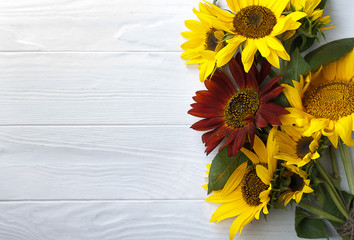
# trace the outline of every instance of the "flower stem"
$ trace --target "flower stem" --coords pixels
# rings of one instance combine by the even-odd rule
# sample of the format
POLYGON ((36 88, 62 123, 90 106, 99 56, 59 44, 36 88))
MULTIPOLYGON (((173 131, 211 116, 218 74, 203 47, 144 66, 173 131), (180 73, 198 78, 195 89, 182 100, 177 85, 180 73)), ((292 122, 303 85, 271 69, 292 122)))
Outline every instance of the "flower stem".
POLYGON ((346 219, 350 216, 349 215, 342 200, 332 182, 329 177, 327 173, 320 163, 321 162, 317 162, 316 165, 317 169, 322 176, 325 182, 324 185, 328 191, 337 207, 342 214, 346 219))
POLYGON ((299 205, 303 208, 310 211, 311 212, 322 218, 324 218, 328 220, 340 223, 344 223, 346 222, 342 220, 320 209, 312 205, 308 204, 304 202, 300 202, 299 205))
POLYGON ((340 153, 344 167, 346 175, 350 193, 353 194, 354 194, 354 177, 352 163, 350 155, 348 146, 344 144, 342 140, 340 138, 339 140, 339 144, 338 142, 340 153))
POLYGON ((213 4, 216 5, 217 0, 213 0, 213 4))
POLYGON ((337 159, 335 155, 334 148, 331 144, 329 147, 330 156, 332 164, 333 176, 333 177, 335 180, 339 180, 338 168, 337 159))

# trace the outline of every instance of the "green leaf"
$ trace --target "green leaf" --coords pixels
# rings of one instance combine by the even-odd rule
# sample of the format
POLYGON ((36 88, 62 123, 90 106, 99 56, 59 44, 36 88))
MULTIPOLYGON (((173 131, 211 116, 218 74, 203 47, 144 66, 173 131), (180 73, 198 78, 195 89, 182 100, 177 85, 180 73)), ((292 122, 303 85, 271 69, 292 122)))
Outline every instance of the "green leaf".
POLYGON ((315 71, 319 69, 321 65, 326 65, 339 59, 345 55, 352 50, 353 50, 354 44, 354 38, 346 38, 348 39, 344 39, 333 41, 322 46, 309 53, 305 56, 305 60, 307 61, 311 68, 311 71, 315 71))
POLYGON ((283 78, 281 81, 292 86, 293 86, 292 81, 293 80, 299 81, 300 75, 301 75, 308 72, 310 70, 310 66, 309 65, 301 55, 298 49, 296 48, 292 53, 290 57, 291 57, 290 61, 288 62, 286 66, 286 70, 283 78))
POLYGON ((228 154, 227 147, 224 147, 215 157, 212 162, 209 173, 208 192, 208 194, 212 192, 213 191, 220 190, 223 188, 227 181, 238 166, 245 162, 248 159, 240 150, 237 155, 233 157, 229 157, 228 154))
POLYGON ((295 229, 298 237, 303 238, 313 239, 322 238, 327 238, 328 240, 328 236, 326 228, 322 219, 319 219, 315 216, 303 209, 299 207, 296 207, 295 218, 295 229))
POLYGON ((309 37, 302 34, 301 35, 295 38, 292 44, 291 49, 291 53, 294 49, 299 48, 300 53, 305 51, 311 47, 314 43, 316 39, 315 37, 309 37))

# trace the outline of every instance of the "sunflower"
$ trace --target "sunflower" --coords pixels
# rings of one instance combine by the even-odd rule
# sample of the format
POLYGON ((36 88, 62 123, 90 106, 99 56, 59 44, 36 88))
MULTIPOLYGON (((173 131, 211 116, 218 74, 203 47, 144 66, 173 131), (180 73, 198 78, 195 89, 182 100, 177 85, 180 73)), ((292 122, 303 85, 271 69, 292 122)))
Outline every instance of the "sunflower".
POLYGON ((324 28, 324 26, 331 22, 331 20, 329 20, 330 16, 322 17, 323 15, 323 9, 321 9, 317 8, 319 4, 320 4, 322 0, 290 0, 290 1, 287 7, 287 10, 291 10, 293 7, 295 11, 300 11, 305 12, 312 23, 312 25, 317 25, 317 27, 321 30, 325 30, 330 29, 336 27, 328 27, 324 28))
POLYGON ((323 67, 315 73, 309 74, 304 78, 300 76, 300 82, 293 81, 294 87, 284 84, 284 92, 292 107, 286 109, 291 113, 286 116, 282 116, 282 123, 286 125, 295 124, 299 127, 306 129, 302 135, 310 137, 314 133, 319 132, 328 137, 332 144, 336 147, 338 146, 338 138, 340 137, 347 146, 354 146, 354 141, 352 138, 352 132, 354 128, 354 85, 353 81, 354 75, 354 70, 353 66, 354 60, 354 49, 352 51, 337 61, 323 67))
POLYGON ((295 12, 291 13, 286 16, 281 15, 290 0, 281 0, 283 1, 273 0, 262 1, 254 0, 227 0, 228 5, 235 14, 221 9, 214 5, 207 2, 212 7, 211 11, 217 18, 210 18, 208 22, 213 22, 220 29, 222 29, 230 35, 227 41, 227 45, 216 54, 217 64, 218 67, 225 65, 232 57, 240 46, 245 43, 242 53, 242 60, 246 73, 250 69, 254 60, 254 56, 258 48, 262 56, 266 58, 273 66, 279 68, 279 57, 287 61, 291 60, 282 43, 275 37, 289 30, 294 30, 300 27, 301 23, 296 21, 306 16, 306 13, 300 12, 295 12))
POLYGON ((310 186, 310 181, 311 180, 307 179, 307 175, 305 171, 299 169, 298 167, 289 165, 291 166, 287 166, 288 171, 284 172, 283 177, 288 178, 290 183, 289 182, 288 188, 285 193, 281 194, 279 198, 280 201, 284 201, 284 202, 285 207, 293 198, 298 204, 301 200, 304 193, 309 193, 313 192, 313 190, 310 186))
POLYGON ((239 166, 230 177, 222 190, 216 192, 205 200, 208 202, 222 203, 213 214, 210 222, 214 221, 218 222, 224 219, 237 216, 231 226, 229 234, 230 239, 233 239, 237 232, 241 235, 242 228, 255 218, 258 219, 262 210, 264 214, 268 214, 268 210, 267 205, 270 200, 269 194, 272 188, 270 182, 273 177, 273 174, 276 168, 277 161, 274 157, 277 150, 274 143, 272 131, 267 140, 267 148, 257 135, 255 138, 254 147, 255 153, 243 148, 241 150, 252 162, 251 166, 247 168, 247 161, 239 166))
POLYGON ((263 82, 270 68, 270 64, 265 61, 262 65, 262 68, 259 73, 255 63, 248 74, 245 73, 242 66, 240 53, 231 60, 229 65, 231 73, 240 88, 235 88, 231 80, 225 74, 218 70, 215 73, 212 78, 205 81, 205 85, 208 90, 198 91, 193 98, 196 102, 192 104, 192 109, 187 112, 194 116, 204 118, 190 127, 199 131, 210 131, 202 135, 202 139, 206 147, 205 153, 210 154, 225 138, 226 140, 219 149, 219 150, 228 145, 228 152, 229 156, 234 156, 244 144, 247 137, 252 147, 257 126, 259 128, 269 125, 267 124, 282 125, 278 116, 289 113, 284 108, 270 101, 282 92, 283 87, 275 85, 281 76, 272 79, 260 90, 259 85, 263 82))
POLYGON ((276 130, 274 136, 279 146, 279 152, 276 156, 276 158, 286 161, 286 164, 289 165, 294 164, 300 167, 303 166, 312 160, 321 157, 317 151, 319 145, 319 141, 321 137, 321 133, 319 132, 314 133, 310 136, 306 137, 302 135, 301 131, 292 126, 281 126, 282 131, 276 130))
POLYGON ((193 8, 193 11, 199 19, 200 21, 193 20, 189 20, 185 21, 185 26, 191 30, 191 31, 182 32, 181 35, 189 40, 180 46, 181 48, 186 51, 182 53, 181 58, 184 59, 192 59, 185 63, 188 64, 199 64, 199 77, 202 82, 209 76, 213 74, 216 68, 216 54, 220 49, 224 47, 222 40, 224 36, 224 32, 216 27, 212 22, 205 21, 205 16, 210 14, 209 6, 201 3, 199 5, 200 12, 193 8))

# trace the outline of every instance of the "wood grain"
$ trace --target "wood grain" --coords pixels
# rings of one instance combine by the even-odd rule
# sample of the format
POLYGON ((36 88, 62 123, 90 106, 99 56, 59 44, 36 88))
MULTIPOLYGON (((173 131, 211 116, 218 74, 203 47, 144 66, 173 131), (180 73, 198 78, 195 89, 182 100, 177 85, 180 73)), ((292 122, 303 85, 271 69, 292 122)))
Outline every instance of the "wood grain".
MULTIPOLYGON (((195 19, 191 9, 198 6, 199 0, 184 0, 174 1, 152 0, 148 2, 141 0, 132 0, 128 1, 118 0, 113 1, 107 0, 96 1, 92 0, 77 0, 73 1, 61 0, 56 1, 46 0, 32 0, 28 2, 22 0, 0 1, 0 50, 5 51, 181 51, 180 46, 185 40, 180 36, 180 32, 185 31, 184 20, 195 19)), ((339 5, 336 1, 328 1, 326 12, 332 16, 334 26, 338 26, 337 29, 326 31, 328 41, 353 36, 352 29, 354 29, 354 16, 343 8, 354 9, 354 3, 350 0, 341 0, 339 5), (346 31, 342 31, 345 26, 346 31)), ((225 6, 225 1, 219 1, 225 6)))
MULTIPOLYGON (((152 240, 168 239, 179 240, 213 240, 228 239, 228 231, 232 221, 228 220, 217 224, 209 222, 210 217, 216 206, 202 201, 161 201, 153 202, 149 201, 89 202, 65 202, 44 202, 0 203, 0 239, 13 240, 36 240, 40 239, 51 240, 74 240, 78 239, 93 240, 135 240, 139 239, 152 240)), ((275 214, 270 214, 267 223, 264 219, 256 220, 247 226, 242 233, 242 239, 254 240, 261 239, 292 240, 298 239, 293 229, 293 210, 281 211, 275 209, 275 214)))
POLYGON ((205 165, 211 161, 212 155, 206 159, 199 134, 186 126, 166 126, 156 127, 133 126, 110 127, 0 127, 0 149, 1 153, 0 170, 0 184, 1 200, 51 199, 205 199, 206 191, 202 188, 202 184, 206 183, 205 165))
POLYGON ((2 85, 0 89, 0 124, 6 125, 17 124, 150 124, 192 124, 197 119, 186 114, 192 102, 192 97, 197 90, 204 89, 204 84, 200 83, 195 68, 184 65, 179 53, 1 53, 0 58, 0 77, 2 85))

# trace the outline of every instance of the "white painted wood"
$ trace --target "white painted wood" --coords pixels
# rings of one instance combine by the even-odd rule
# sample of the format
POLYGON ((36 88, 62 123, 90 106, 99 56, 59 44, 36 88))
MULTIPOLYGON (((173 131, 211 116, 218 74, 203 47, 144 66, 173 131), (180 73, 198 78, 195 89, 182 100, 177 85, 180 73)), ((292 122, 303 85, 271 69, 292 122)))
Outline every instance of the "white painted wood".
POLYGON ((206 183, 205 165, 211 161, 212 157, 205 157, 199 134, 186 126, 166 126, 156 127, 134 126, 125 126, 121 127, 0 127, 0 149, 1 153, 0 168, 0 184, 1 200, 51 199, 202 199, 206 198, 206 192, 201 185, 206 183))
MULTIPOLYGON (((198 6, 198 0, 180 0, 176 1, 154 0, 147 1, 141 0, 132 0, 128 1, 120 0, 113 1, 109 0, 76 0, 72 1, 62 0, 57 1, 47 0, 33 0, 29 1, 20 0, 0 1, 0 50, 5 51, 181 51, 180 46, 184 40, 178 33, 186 30, 183 20, 195 18, 191 9, 198 6)), ((332 17, 334 25, 339 29, 327 31, 327 40, 333 40, 346 37, 353 37, 352 31, 354 27, 354 16, 350 13, 354 6, 353 0, 332 1, 328 1, 326 10, 332 17), (346 30, 342 30, 345 25, 346 30)))
POLYGON ((200 83, 197 75, 196 68, 184 66, 179 53, 2 53, 0 57, 0 81, 2 85, 0 89, 0 124, 140 124, 191 124, 197 119, 186 114, 190 107, 195 91, 204 88, 204 84, 200 83))
MULTIPOLYGON (((50 202, 0 203, 0 239, 13 240, 35 240, 39 239, 52 240, 75 240, 79 239, 92 240, 136 240, 140 239, 151 240, 163 240, 167 239, 178 240, 212 240, 229 239, 228 231, 232 221, 226 220, 217 224, 209 222, 210 216, 216 207, 202 201, 135 201, 105 202, 50 202)), ((294 220, 289 215, 293 214, 292 210, 283 211, 275 210, 273 214, 269 215, 268 222, 263 219, 254 221, 244 228, 240 239, 255 240, 259 239, 292 240, 298 239, 292 227, 294 220)))
MULTIPOLYGON (((203 156, 204 148, 200 140, 201 133, 194 132, 187 127, 197 119, 186 114, 195 91, 204 88, 199 81, 196 66, 187 67, 179 57, 181 53, 180 45, 184 40, 179 33, 186 30, 183 20, 195 18, 191 10, 198 5, 199 0, 166 1, 162 0, 99 0, 13 0, 0 2, 0 193, 0 240, 52 240, 165 239, 228 239, 229 221, 216 225, 208 222, 216 206, 203 201, 206 192, 200 186, 207 181, 204 177, 205 165, 213 158, 203 156)), ((272 210, 268 217, 268 222, 261 220, 246 226, 241 239, 298 239, 293 230, 293 211, 272 210)), ((327 41, 354 36, 353 0, 329 0, 326 10, 338 28, 326 32, 327 41)))

